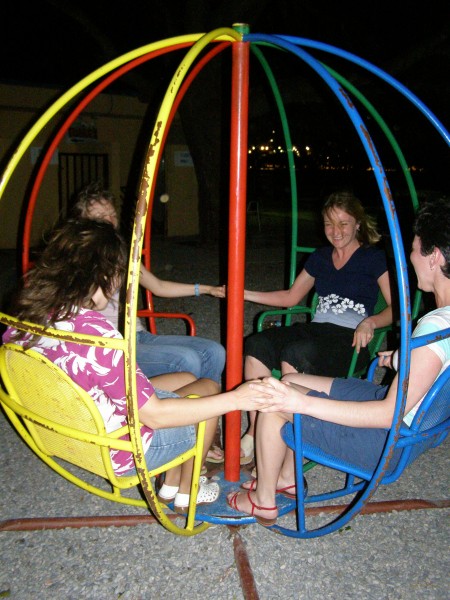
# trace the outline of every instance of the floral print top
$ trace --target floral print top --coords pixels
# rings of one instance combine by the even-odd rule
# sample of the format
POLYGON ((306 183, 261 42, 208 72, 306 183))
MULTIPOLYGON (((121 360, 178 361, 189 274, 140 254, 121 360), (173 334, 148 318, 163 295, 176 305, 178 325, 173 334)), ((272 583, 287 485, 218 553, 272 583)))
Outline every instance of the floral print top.
MULTIPOLYGON (((102 416, 107 432, 113 431, 127 424, 127 412, 124 373, 124 360, 122 351, 79 344, 45 337, 41 337, 33 347, 35 351, 39 352, 63 370, 69 377, 92 397, 102 416)), ((121 334, 101 313, 86 309, 81 309, 78 314, 67 321, 57 322, 55 329, 112 338, 122 338, 121 334)), ((113 469, 117 475, 122 475, 134 467, 132 453, 120 450, 110 450, 113 469)), ((154 388, 138 367, 137 370, 137 382, 138 408, 142 407, 154 393, 154 388)), ((150 447, 153 430, 143 425, 141 430, 144 452, 150 447)), ((17 330, 9 327, 3 335, 3 342, 9 342, 12 334, 17 330)), ((23 345, 28 341, 29 337, 25 338, 17 342, 23 345)), ((122 439, 129 439, 128 435, 122 439)))
POLYGON ((327 246, 316 250, 307 260, 305 264, 305 269, 315 280, 315 289, 319 297, 314 322, 326 322, 353 329, 365 318, 373 314, 379 291, 378 278, 387 271, 385 254, 381 249, 371 246, 358 248, 342 268, 336 269, 332 260, 333 246, 327 246))

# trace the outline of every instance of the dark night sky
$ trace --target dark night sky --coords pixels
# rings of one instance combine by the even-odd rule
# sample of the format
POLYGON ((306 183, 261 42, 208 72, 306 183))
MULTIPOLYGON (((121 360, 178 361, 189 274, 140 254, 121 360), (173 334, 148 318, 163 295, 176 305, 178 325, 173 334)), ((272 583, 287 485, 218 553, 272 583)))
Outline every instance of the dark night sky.
POLYGON ((40 0, 36 1, 16 0, 3 7, 2 23, 0 81, 21 81, 35 83, 70 85, 114 57, 145 44, 185 33, 203 32, 238 21, 249 23, 252 31, 289 34, 321 41, 337 46, 363 57, 394 74, 401 73, 405 84, 411 84, 418 96, 430 86, 429 97, 449 92, 450 54, 450 2, 439 0, 421 4, 418 11, 410 2, 382 1, 373 3, 299 0, 239 0, 133 0, 126 2, 95 0, 40 0))
MULTIPOLYGON (((126 52, 152 42, 187 33, 199 33, 240 22, 249 23, 252 32, 279 33, 312 39, 333 45, 358 55, 385 70, 405 85, 424 102, 446 127, 450 128, 450 1, 438 0, 420 4, 418 10, 411 2, 387 1, 370 2, 303 0, 134 0, 127 2, 96 0, 16 0, 3 7, 3 25, 0 40, 0 82, 51 85, 65 90, 102 65, 126 52)), ((410 146, 422 140, 408 112, 390 100, 383 86, 376 85, 372 88, 376 102, 386 100, 386 114, 395 129, 407 131, 410 146)), ((173 73, 164 62, 150 61, 147 82, 164 84, 173 73)), ((278 63, 288 91, 294 72, 297 77, 298 63, 282 60, 278 63)), ((317 129, 323 117, 319 116, 317 121, 311 118, 310 129, 317 129)), ((332 127, 334 116, 331 109, 327 116, 332 127)), ((120 84, 129 92, 128 82, 124 81, 120 84)), ((439 152, 445 147, 440 143, 439 152)))

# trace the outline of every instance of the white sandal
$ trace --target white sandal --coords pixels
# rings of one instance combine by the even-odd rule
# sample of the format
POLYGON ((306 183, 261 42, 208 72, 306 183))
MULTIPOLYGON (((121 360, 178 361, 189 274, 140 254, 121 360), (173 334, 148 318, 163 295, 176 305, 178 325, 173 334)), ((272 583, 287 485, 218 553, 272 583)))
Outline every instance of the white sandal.
MULTIPOLYGON (((203 476, 199 478, 199 486, 196 504, 199 505, 209 504, 214 502, 218 499, 220 492, 220 486, 215 482, 207 483, 207 478, 203 476)), ((180 514, 186 514, 188 510, 189 504, 190 494, 183 494, 177 493, 174 502, 174 511, 180 514)))
POLYGON ((241 438, 240 445, 240 449, 244 452, 244 456, 240 457, 240 465, 246 465, 253 461, 254 457, 254 436, 248 435, 250 434, 246 434, 241 438))

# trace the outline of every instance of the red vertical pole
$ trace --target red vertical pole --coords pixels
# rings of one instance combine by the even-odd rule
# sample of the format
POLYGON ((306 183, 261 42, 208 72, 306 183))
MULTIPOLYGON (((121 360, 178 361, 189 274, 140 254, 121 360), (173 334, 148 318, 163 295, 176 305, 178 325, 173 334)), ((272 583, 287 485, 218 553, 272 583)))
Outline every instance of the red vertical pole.
MULTIPOLYGON (((230 190, 229 213, 229 234, 227 303, 227 351, 226 390, 230 389, 241 383, 243 364, 244 303, 243 295, 245 268, 246 199, 248 136, 248 94, 249 72, 249 43, 241 42, 233 42, 232 47, 231 131, 230 144, 230 190)), ((226 414, 225 445, 225 480, 238 481, 240 477, 240 450, 241 416, 240 410, 226 414)))

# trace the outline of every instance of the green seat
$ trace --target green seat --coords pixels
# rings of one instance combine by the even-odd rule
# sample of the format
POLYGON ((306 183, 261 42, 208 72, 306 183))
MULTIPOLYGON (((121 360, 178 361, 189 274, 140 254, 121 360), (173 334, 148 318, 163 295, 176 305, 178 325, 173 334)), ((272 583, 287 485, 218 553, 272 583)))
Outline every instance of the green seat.
MULTIPOLYGON (((318 294, 314 293, 309 304, 296 306, 291 308, 281 309, 272 309, 261 313, 258 318, 257 323, 257 332, 263 331, 265 320, 269 317, 277 317, 279 316, 284 318, 284 324, 281 326, 290 326, 292 323, 292 316, 302 314, 306 315, 307 320, 311 321, 314 317, 318 302, 318 294)), ((363 377, 366 373, 371 360, 376 357, 386 336, 387 332, 391 330, 391 326, 379 328, 374 331, 374 336, 367 346, 369 354, 368 360, 364 366, 356 371, 356 367, 359 356, 355 349, 348 370, 347 377, 363 377)), ((381 312, 387 305, 385 300, 380 290, 374 310, 374 314, 381 312)), ((275 369, 271 372, 274 377, 281 378, 281 372, 275 369)))

